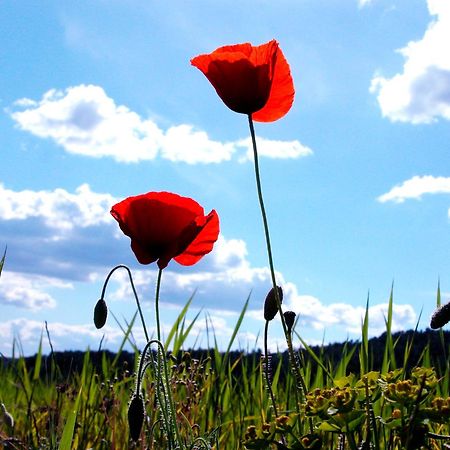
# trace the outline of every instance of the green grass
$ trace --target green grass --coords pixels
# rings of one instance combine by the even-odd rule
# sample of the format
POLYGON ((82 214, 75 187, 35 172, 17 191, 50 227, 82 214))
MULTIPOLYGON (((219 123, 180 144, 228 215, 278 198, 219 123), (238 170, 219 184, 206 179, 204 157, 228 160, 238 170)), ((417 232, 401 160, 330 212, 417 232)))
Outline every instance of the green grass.
MULTIPOLYGON (((303 403, 298 403, 296 379, 279 355, 273 355, 271 366, 271 382, 280 417, 275 417, 267 391, 267 379, 258 353, 230 352, 248 305, 248 299, 237 322, 226 352, 219 352, 211 324, 207 317, 209 341, 215 344, 200 360, 182 350, 193 324, 185 319, 190 302, 183 308, 166 341, 176 351, 166 358, 169 379, 159 386, 170 391, 173 406, 176 411, 176 425, 160 421, 163 405, 154 403, 158 387, 158 368, 152 366, 153 356, 148 357, 148 369, 142 381, 142 392, 145 396, 146 418, 140 440, 135 443, 129 439, 127 414, 129 401, 136 385, 135 368, 119 364, 119 354, 114 358, 103 356, 100 365, 94 366, 89 350, 85 352, 81 370, 68 372, 59 366, 53 354, 45 359, 42 354, 42 336, 33 367, 28 367, 18 342, 14 343, 15 359, 9 363, 0 362, 0 401, 15 420, 13 427, 0 415, 0 441, 6 449, 158 449, 177 448, 175 443, 168 442, 167 427, 177 426, 177 444, 185 449, 204 448, 225 449, 349 449, 372 448, 382 450, 431 448, 443 450, 450 441, 444 438, 450 434, 450 359, 450 344, 439 330, 442 345, 439 365, 428 343, 416 362, 418 367, 412 370, 404 370, 416 343, 414 333, 407 341, 404 354, 399 357, 396 348, 399 342, 391 334, 393 295, 391 290, 386 326, 386 338, 380 367, 374 367, 374 349, 369 345, 368 332, 369 323, 368 306, 361 327, 361 342, 344 344, 341 358, 336 362, 322 349, 314 350, 305 344, 306 350, 297 354, 300 370, 308 391, 303 403), (349 366, 356 356, 359 367, 350 373, 349 366)), ((131 332, 135 317, 131 323, 122 327, 124 335, 121 350, 127 341, 133 345, 131 332)), ((295 344, 302 342, 301 337, 295 333, 295 344)), ((140 352, 135 348, 137 365, 140 352)))

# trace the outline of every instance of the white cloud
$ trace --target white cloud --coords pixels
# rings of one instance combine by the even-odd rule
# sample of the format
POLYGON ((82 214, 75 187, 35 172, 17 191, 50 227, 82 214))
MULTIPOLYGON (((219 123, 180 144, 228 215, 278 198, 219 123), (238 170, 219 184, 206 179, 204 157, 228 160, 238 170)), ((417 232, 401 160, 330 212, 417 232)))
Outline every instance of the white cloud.
POLYGON ((376 94, 383 115, 393 121, 410 122, 414 124, 434 122, 439 117, 450 120, 450 53, 447 48, 450 41, 450 2, 441 0, 428 0, 428 8, 431 16, 435 16, 421 40, 409 42, 399 53, 403 55, 405 61, 402 73, 398 73, 390 79, 378 74, 372 79, 370 91, 376 94))
MULTIPOLYGON (((87 324, 69 324, 61 322, 48 322, 47 326, 54 351, 61 351, 75 348, 84 350, 89 346, 97 348, 103 335, 105 335, 105 344, 119 344, 123 338, 123 333, 120 328, 107 325, 101 330, 97 330, 91 323, 87 324)), ((45 324, 42 322, 23 317, 0 322, 0 335, 2 338, 0 342, 0 351, 5 354, 11 354, 13 340, 17 340, 23 349, 25 354, 34 354, 37 350, 40 338, 45 329, 45 324)), ((50 349, 47 338, 42 340, 44 353, 48 353, 50 349)))
MULTIPOLYGON (((244 241, 236 239, 227 239, 220 235, 212 253, 208 255, 195 266, 182 268, 172 261, 164 271, 161 292, 161 300, 166 303, 170 303, 179 305, 185 303, 195 291, 194 302, 194 307, 205 307, 208 311, 217 310, 240 311, 251 292, 251 302, 255 307, 262 303, 271 285, 269 269, 264 267, 252 267, 247 258, 247 249, 244 241)), ((157 273, 155 268, 150 268, 133 270, 134 282, 140 297, 144 299, 154 299, 154 287, 157 273)), ((127 273, 120 271, 113 278, 118 284, 117 289, 109 291, 111 298, 120 299, 134 299, 127 273)), ((283 282, 282 274, 278 274, 278 279, 283 282)))
POLYGON ((192 126, 188 125, 172 126, 168 129, 161 143, 161 156, 173 162, 184 162, 189 164, 204 163, 219 163, 223 161, 229 161, 236 150, 235 146, 231 143, 222 143, 210 140, 206 132, 194 130, 192 126))
POLYGON ((135 162, 141 160, 155 158, 163 138, 163 133, 153 121, 141 119, 138 114, 121 105, 117 106, 113 100, 109 98, 101 87, 90 85, 82 85, 69 88, 64 91, 51 90, 44 94, 41 102, 34 102, 28 99, 21 99, 15 106, 25 106, 25 110, 13 112, 11 116, 22 128, 41 138, 50 138, 69 152, 94 157, 110 156, 121 162, 135 162))
POLYGON ((374 1, 372 0, 358 0, 358 5, 361 9, 362 8, 372 3, 374 1))
POLYGON ((7 189, 0 183, 0 220, 24 220, 30 218, 41 218, 48 227, 59 229, 71 229, 76 226, 84 228, 109 222, 111 218, 109 214, 110 207, 118 200, 108 194, 101 194, 92 192, 88 184, 80 185, 73 194, 59 188, 52 191, 37 191, 25 190, 17 192, 7 189))
MULTIPOLYGON (((311 155, 314 153, 310 148, 303 145, 298 140, 290 141, 284 141, 270 140, 257 137, 256 141, 257 143, 258 155, 275 159, 294 159, 311 155)), ((237 147, 242 147, 246 149, 246 153, 239 160, 240 162, 253 161, 253 150, 251 138, 247 138, 241 140, 236 143, 237 147)))
MULTIPOLYGON (((311 330, 339 329, 352 334, 361 335, 361 324, 365 314, 365 305, 357 306, 342 302, 330 303, 326 304, 315 296, 299 294, 296 285, 290 282, 286 282, 282 285, 284 294, 283 305, 283 311, 292 310, 297 314, 299 332, 306 329, 311 330)), ((415 325, 416 315, 412 306, 407 304, 393 304, 393 312, 392 331, 405 330, 415 325)), ((371 335, 377 335, 385 331, 385 317, 387 317, 388 303, 379 303, 369 306, 369 330, 371 335)), ((249 316, 254 319, 263 321, 263 309, 249 311, 249 316)))
MULTIPOLYGON (((263 306, 265 297, 271 286, 271 278, 268 268, 252 267, 247 258, 247 249, 244 241, 233 239, 228 240, 221 236, 209 260, 208 266, 194 272, 186 270, 180 272, 171 270, 172 266, 168 267, 163 275, 161 295, 162 302, 184 304, 195 290, 194 307, 202 307, 213 313, 214 317, 223 318, 226 310, 240 312, 248 295, 251 293, 249 309, 246 316, 254 321, 264 322, 263 306)), ((277 273, 277 281, 283 287, 284 297, 284 310, 290 309, 299 314, 299 324, 304 329, 323 330, 330 327, 336 327, 348 333, 361 334, 361 320, 365 313, 365 306, 355 306, 342 302, 326 304, 313 296, 299 294, 296 285, 285 280, 282 274, 277 273)), ((404 329, 415 325, 416 315, 411 305, 393 305, 393 331, 404 329)), ((387 314, 387 303, 371 305, 369 309, 370 321, 370 330, 372 335, 379 334, 385 330, 384 318, 387 314)), ((150 277, 148 271, 134 271, 135 284, 142 298, 152 298, 153 287, 156 279, 156 270, 150 277)), ((131 299, 132 293, 126 273, 123 273, 116 278, 119 287, 111 293, 112 298, 131 299)), ((229 325, 222 321, 214 321, 221 330, 221 335, 231 334, 229 325)))
POLYGON ((421 199, 422 195, 429 194, 450 193, 450 177, 436 177, 428 175, 429 176, 415 176, 394 187, 388 192, 378 197, 378 201, 382 203, 390 201, 397 203, 402 203, 407 199, 421 199))
POLYGON ((29 190, 15 191, 7 188, 0 184, 0 235, 10 251, 8 255, 8 269, 15 272, 46 276, 74 281, 87 280, 98 270, 105 271, 104 267, 113 264, 117 259, 127 261, 129 243, 124 239, 109 212, 111 207, 117 200, 109 194, 93 192, 87 184, 82 185, 73 192, 62 189, 35 191, 29 190))
POLYGON ((0 303, 6 305, 14 306, 20 308, 35 311, 52 308, 56 308, 56 301, 53 296, 48 293, 48 289, 71 289, 72 285, 57 279, 49 277, 18 273, 5 270, 2 274, 0 286, 0 303))
MULTIPOLYGON (((201 164, 218 163, 231 160, 235 153, 240 160, 241 147, 248 149, 248 140, 239 140, 235 142, 221 142, 212 140, 205 131, 197 130, 191 125, 185 124, 173 126, 164 131, 152 119, 145 119, 125 106, 116 104, 101 87, 92 85, 80 85, 60 91, 53 89, 44 94, 40 102, 25 98, 15 102, 15 108, 20 110, 11 112, 11 116, 22 129, 42 138, 50 138, 68 152, 93 157, 111 157, 117 161, 130 163, 153 159, 160 157, 175 162, 182 162, 190 164, 201 164)), ((312 154, 311 150, 296 141, 286 142, 261 139, 261 155, 272 158, 295 158, 312 154)))
MULTIPOLYGON (((344 303, 333 303, 326 305, 319 300, 313 297, 300 295, 291 299, 290 306, 292 310, 299 312, 299 327, 301 328, 305 326, 320 330, 330 327, 342 327, 347 332, 361 336, 361 326, 365 313, 365 307, 361 306, 354 306, 344 303)), ((393 304, 393 314, 392 331, 394 332, 407 329, 415 325, 416 319, 416 315, 414 310, 411 305, 406 304, 393 304)), ((369 330, 371 335, 377 335, 385 331, 385 318, 387 317, 388 303, 383 303, 369 306, 369 330)))

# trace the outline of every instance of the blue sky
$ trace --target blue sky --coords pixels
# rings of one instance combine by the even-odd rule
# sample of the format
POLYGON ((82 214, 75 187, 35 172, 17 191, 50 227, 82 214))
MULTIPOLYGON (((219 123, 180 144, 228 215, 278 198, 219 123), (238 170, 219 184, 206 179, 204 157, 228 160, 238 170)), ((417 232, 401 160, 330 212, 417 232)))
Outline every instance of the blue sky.
MULTIPOLYGON (((291 111, 278 122, 255 125, 260 144, 262 178, 278 278, 285 291, 284 305, 299 315, 298 331, 310 343, 357 339, 368 293, 371 302, 371 334, 381 334, 390 290, 394 282, 394 330, 414 328, 423 309, 419 327, 424 329, 435 306, 438 278, 446 301, 450 295, 450 175, 448 149, 450 134, 450 2, 443 0, 372 0, 232 1, 150 2, 137 0, 83 1, 0 2, 0 248, 8 247, 7 259, 0 281, 0 352, 9 355, 16 338, 26 354, 35 353, 46 320, 55 350, 96 348, 105 333, 104 346, 115 350, 123 335, 111 315, 105 330, 97 331, 92 322, 92 311, 108 271, 117 264, 127 263, 133 271, 150 330, 154 327, 153 305, 155 266, 139 266, 109 211, 113 203, 133 194, 167 190, 196 199, 208 211, 216 208, 221 220, 221 236, 213 252, 194 267, 183 267, 172 262, 164 272, 161 298, 163 327, 166 333, 185 302, 196 291, 188 319, 203 309, 192 333, 198 345, 206 345, 205 316, 208 312, 221 346, 226 345, 248 294, 251 302, 236 345, 253 349, 263 328, 262 304, 270 285, 262 226, 257 201, 246 116, 228 111, 204 76, 188 62, 192 57, 224 45, 245 42, 260 44, 276 38, 290 64, 297 94, 291 111)), ((135 307, 125 273, 117 273, 107 291, 108 306, 122 324, 133 316, 135 307)), ((283 346, 278 325, 271 327, 271 347, 283 346)), ((134 335, 140 346, 144 339, 138 325, 134 335)))

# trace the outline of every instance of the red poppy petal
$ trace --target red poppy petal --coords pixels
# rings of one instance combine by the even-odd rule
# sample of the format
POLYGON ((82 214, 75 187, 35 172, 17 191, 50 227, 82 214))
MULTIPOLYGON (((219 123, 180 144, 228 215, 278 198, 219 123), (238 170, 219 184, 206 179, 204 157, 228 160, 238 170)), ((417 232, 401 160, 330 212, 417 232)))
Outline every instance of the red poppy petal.
POLYGON ((219 53, 232 53, 237 54, 241 53, 247 57, 251 55, 253 50, 253 46, 249 43, 242 43, 240 44, 228 45, 220 47, 214 51, 211 55, 215 55, 219 53))
MULTIPOLYGON (((250 60, 254 65, 271 64, 271 66, 273 61, 272 59, 276 54, 279 48, 279 44, 276 40, 272 40, 267 43, 252 47, 252 51, 250 56, 250 60)), ((272 79, 273 73, 270 73, 270 79, 272 79)))
POLYGON ((179 239, 185 229, 199 216, 204 217, 204 210, 198 203, 191 199, 167 192, 152 192, 150 193, 128 198, 112 207, 111 213, 118 222, 122 231, 131 238, 132 249, 141 264, 148 264, 162 258, 161 264, 165 267, 170 259, 179 252, 179 239))
POLYGON ((246 55, 240 51, 234 52, 217 50, 210 55, 201 55, 193 59, 191 62, 194 66, 200 69, 210 82, 223 102, 232 110, 239 113, 249 114, 256 111, 260 110, 266 102, 270 92, 270 86, 269 69, 268 65, 254 66, 246 55))
POLYGON ((141 247, 137 241, 133 240, 131 242, 131 248, 137 259, 139 263, 146 265, 156 261, 158 257, 151 256, 149 253, 146 249, 141 247))
POLYGON ((174 258, 177 263, 188 266, 192 265, 199 261, 201 258, 212 250, 213 246, 217 239, 219 234, 219 218, 215 210, 212 210, 205 219, 205 224, 196 237, 181 254, 174 258))
POLYGON ((252 114, 252 119, 261 122, 270 122, 278 120, 286 114, 290 109, 293 103, 295 91, 290 69, 289 65, 280 48, 277 49, 272 85, 269 97, 264 107, 258 111, 252 114))
POLYGON ((272 122, 284 116, 291 108, 294 97, 294 86, 289 66, 275 39, 259 46, 253 46, 249 43, 224 46, 217 49, 210 54, 197 56, 191 60, 191 64, 200 69, 212 84, 220 98, 229 108, 238 113, 251 114, 254 121, 267 122, 272 122))

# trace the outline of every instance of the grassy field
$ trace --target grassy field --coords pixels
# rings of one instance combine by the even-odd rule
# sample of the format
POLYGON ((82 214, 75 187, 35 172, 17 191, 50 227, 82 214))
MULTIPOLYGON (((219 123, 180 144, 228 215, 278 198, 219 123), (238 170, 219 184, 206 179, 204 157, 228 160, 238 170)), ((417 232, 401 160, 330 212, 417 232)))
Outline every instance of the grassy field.
MULTIPOLYGON (((40 346, 32 366, 20 355, 11 361, 2 360, 0 367, 0 403, 0 441, 5 449, 202 449, 370 449, 448 449, 450 429, 450 342, 442 330, 436 331, 441 346, 438 355, 426 343, 412 370, 405 370, 415 345, 414 333, 409 335, 402 356, 395 352, 398 341, 391 334, 392 295, 390 312, 386 320, 386 336, 380 367, 373 367, 375 349, 369 343, 368 334, 369 316, 364 317, 360 342, 344 345, 341 358, 337 361, 319 350, 294 351, 296 360, 286 367, 280 359, 230 351, 245 312, 244 308, 226 353, 213 348, 198 359, 182 348, 190 330, 184 320, 188 308, 183 309, 164 345, 173 351, 162 356, 156 343, 149 345, 149 351, 142 357, 136 347, 135 366, 120 361, 120 352, 112 359, 104 353, 100 362, 94 365, 90 353, 85 351, 80 370, 68 370, 52 355, 43 358, 40 346), (144 423, 137 431, 138 440, 130 439, 130 429, 139 425, 142 418, 144 423), (357 355, 358 370, 349 371, 349 364, 357 355), (136 389, 140 395, 129 411, 129 403, 136 389), (141 414, 139 406, 141 397, 145 405, 145 419, 141 414)), ((292 336, 295 349, 302 340, 294 330, 292 336)), ((124 333, 123 345, 127 342, 132 324, 124 333)))

